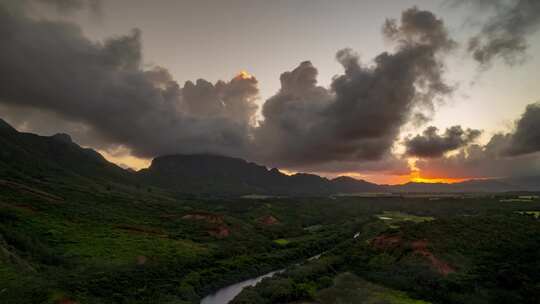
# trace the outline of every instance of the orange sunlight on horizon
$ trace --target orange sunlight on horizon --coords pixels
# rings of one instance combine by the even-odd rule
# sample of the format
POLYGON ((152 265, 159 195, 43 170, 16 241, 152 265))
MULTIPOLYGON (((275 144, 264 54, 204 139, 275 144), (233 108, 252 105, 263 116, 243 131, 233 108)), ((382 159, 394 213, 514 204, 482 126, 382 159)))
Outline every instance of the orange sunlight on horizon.
POLYGON ((332 175, 327 177, 333 178, 340 176, 346 176, 367 181, 368 182, 379 184, 396 185, 403 184, 411 182, 420 183, 449 183, 447 184, 457 183, 469 180, 472 178, 458 178, 436 177, 431 178, 423 177, 420 172, 415 170, 409 174, 403 175, 386 175, 384 174, 364 175, 356 173, 347 173, 332 175))
POLYGON ((125 169, 129 168, 137 171, 141 169, 148 168, 151 162, 151 159, 146 159, 140 158, 127 154, 119 156, 118 155, 114 155, 103 150, 97 150, 106 160, 115 164, 125 169))
POLYGON ((453 183, 457 183, 465 181, 472 179, 470 178, 447 178, 443 177, 433 178, 428 178, 422 177, 420 171, 412 171, 410 175, 409 176, 411 182, 424 183, 446 183, 450 184, 453 183))
MULTIPOLYGON (((316 174, 322 176, 332 179, 341 176, 346 176, 367 181, 372 183, 393 185, 404 184, 409 182, 424 183, 457 183, 473 179, 471 178, 458 178, 436 177, 423 177, 420 170, 413 170, 408 174, 403 175, 381 174, 361 174, 353 172, 344 172, 336 174, 329 174, 313 172, 312 174, 316 174)), ((116 164, 121 167, 137 170, 149 167, 152 159, 143 159, 127 154, 115 155, 103 150, 98 150, 99 153, 107 160, 116 164)), ((298 171, 279 168, 280 172, 286 175, 293 175, 299 173, 298 171)), ((241 74, 236 77, 245 77, 241 74)))

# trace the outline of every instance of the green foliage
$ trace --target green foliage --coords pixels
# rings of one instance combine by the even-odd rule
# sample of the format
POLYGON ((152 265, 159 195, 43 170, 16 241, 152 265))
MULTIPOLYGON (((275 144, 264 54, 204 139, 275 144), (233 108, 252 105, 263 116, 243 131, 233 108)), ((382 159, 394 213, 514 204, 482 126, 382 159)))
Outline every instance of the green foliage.
MULTIPOLYGON (((399 229, 379 226, 380 220, 364 223, 356 239, 344 241, 317 260, 292 268, 285 273, 266 281, 249 291, 249 296, 254 298, 256 292, 270 303, 282 303, 272 298, 272 291, 279 283, 291 282, 291 286, 315 287, 303 294, 295 290, 286 289, 289 295, 279 291, 280 299, 286 298, 293 301, 315 299, 320 303, 423 303, 427 301, 437 303, 534 303, 540 294, 540 236, 540 221, 533 216, 513 212, 515 207, 504 206, 495 211, 484 201, 468 201, 477 204, 474 216, 456 214, 444 204, 431 204, 429 214, 438 220, 401 221, 399 229), (385 247, 377 248, 372 242, 376 235, 396 236, 395 242, 389 241, 385 247), (440 273, 435 263, 449 264, 450 274, 440 273), (326 285, 319 278, 336 277, 332 286, 326 285), (351 274, 344 277, 335 274, 344 272, 353 273, 358 277, 351 279, 351 274), (412 245, 419 240, 427 245, 412 245)), ((236 298, 235 303, 245 302, 244 291, 236 298)))
POLYGON ((275 243, 281 246, 284 246, 290 243, 290 241, 286 239, 277 239, 273 241, 275 242, 273 243, 275 243))
MULTIPOLYGON (((278 269, 288 267, 288 271, 243 292, 234 303, 283 303, 306 300, 320 302, 326 292, 348 293, 339 279, 342 273, 354 273, 360 286, 370 286, 367 298, 390 303, 415 303, 411 296, 438 303, 518 303, 539 298, 539 221, 533 215, 540 210, 540 202, 499 202, 499 198, 475 197, 469 199, 387 198, 323 197, 269 198, 219 198, 182 196, 137 180, 91 152, 66 142, 56 143, 31 135, 13 137, 3 134, 0 138, 0 259, 0 303, 54 303, 68 298, 81 303, 198 303, 202 297, 224 286, 278 269), (433 255, 453 266, 458 271, 445 277, 434 271, 426 259, 412 253, 411 247, 402 246, 394 250, 375 250, 369 241, 381 234, 398 234, 405 242, 426 239, 433 255), (376 218, 380 215, 393 218, 390 222, 376 218), (322 253, 319 259, 305 260, 322 253), (276 220, 265 221, 270 216, 276 220)), ((212 189, 212 181, 207 181, 208 189, 212 189)))

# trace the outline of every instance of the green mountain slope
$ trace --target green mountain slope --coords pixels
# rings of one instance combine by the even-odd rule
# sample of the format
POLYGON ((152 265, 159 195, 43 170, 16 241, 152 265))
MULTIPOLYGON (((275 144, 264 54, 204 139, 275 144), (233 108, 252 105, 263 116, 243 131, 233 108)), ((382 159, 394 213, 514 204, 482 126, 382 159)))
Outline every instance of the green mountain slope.
POLYGON ((107 161, 98 153, 91 149, 85 149, 72 142, 70 137, 65 134, 58 134, 50 137, 40 136, 34 134, 18 132, 3 121, 0 121, 0 176, 11 179, 20 178, 37 182, 43 182, 49 179, 79 179, 83 178, 104 181, 126 181, 131 178, 128 172, 107 161))

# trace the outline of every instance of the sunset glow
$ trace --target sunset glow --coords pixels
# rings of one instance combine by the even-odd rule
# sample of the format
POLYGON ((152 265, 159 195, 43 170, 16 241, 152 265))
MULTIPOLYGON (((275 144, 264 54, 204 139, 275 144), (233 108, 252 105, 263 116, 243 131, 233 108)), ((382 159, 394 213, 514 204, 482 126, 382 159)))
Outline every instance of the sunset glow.
POLYGON ((471 179, 469 178, 448 178, 444 177, 430 178, 422 177, 420 171, 414 171, 410 173, 409 179, 411 182, 424 183, 450 183, 448 184, 461 182, 471 179))
POLYGON ((254 76, 250 74, 246 71, 245 70, 241 70, 236 77, 236 78, 245 80, 246 79, 250 79, 254 78, 254 76))
POLYGON ((538 303, 540 296, 540 23, 540 0, 342 0, 338 1, 56 0, 0 0, 0 273, 0 303, 182 303, 186 304, 373 303, 538 303))
POLYGON ((151 160, 137 157, 128 154, 120 155, 116 155, 112 153, 108 153, 107 151, 103 150, 98 150, 99 153, 107 160, 114 163, 119 166, 123 168, 130 168, 134 170, 139 170, 150 166, 151 160))
POLYGON ((395 185, 410 183, 457 183, 473 179, 481 180, 538 176, 540 171, 539 125, 540 119, 540 89, 535 76, 540 66, 539 45, 540 1, 519 0, 465 1, 460 0, 372 1, 325 1, 312 3, 308 0, 254 4, 246 0, 230 2, 215 1, 213 10, 200 2, 159 5, 134 5, 128 0, 107 1, 81 0, 0 0, 0 15, 6 14, 7 35, 1 35, 0 67, 7 71, 0 82, 6 89, 0 91, 0 118, 17 130, 47 136, 58 134, 85 148, 97 150, 108 161, 133 170, 148 168, 154 159, 164 156, 206 154, 240 158, 269 168, 278 168, 284 175, 311 174, 329 179, 346 176, 378 184, 395 185), (82 16, 96 13, 83 3, 97 2, 115 18, 106 26, 82 16), (41 33, 41 20, 55 24, 50 34, 41 33), (475 12, 485 13, 473 26, 464 24, 475 12), (298 26, 303 17, 309 23, 308 27, 298 26), (41 75, 55 75, 43 82, 41 75), (129 10, 122 8, 122 2, 129 3, 129 10), (506 20, 524 20, 516 25, 506 20), (451 8, 441 3, 456 2, 451 8))

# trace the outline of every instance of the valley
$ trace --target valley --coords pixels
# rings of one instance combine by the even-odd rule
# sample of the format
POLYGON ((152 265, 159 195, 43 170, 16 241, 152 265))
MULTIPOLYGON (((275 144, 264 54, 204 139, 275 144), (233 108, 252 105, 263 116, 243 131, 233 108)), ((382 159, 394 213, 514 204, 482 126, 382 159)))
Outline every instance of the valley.
POLYGON ((540 69, 540 0, 342 0, 338 1, 174 0, 0 0, 0 304, 540 304, 540 87, 536 75, 540 69))
POLYGON ((525 192, 473 193, 462 192, 457 194, 405 192, 374 194, 368 191, 357 194, 358 186, 381 191, 381 186, 345 179, 350 195, 337 195, 339 191, 330 189, 344 180, 333 181, 315 176, 288 177, 278 172, 240 160, 211 156, 179 156, 166 163, 160 160, 145 172, 133 173, 111 164, 94 151, 81 148, 64 136, 42 137, 3 127, 1 131, 0 179, 0 299, 5 303, 197 303, 222 288, 268 273, 274 274, 253 287, 234 289, 233 303, 351 303, 365 299, 366 303, 470 303, 474 301, 494 303, 494 299, 531 299, 537 296, 539 241, 540 223, 536 215, 540 210, 540 200, 531 193, 523 200, 525 192), (188 168, 185 164, 196 164, 198 175, 188 168), (286 186, 293 190, 281 193, 277 190, 286 186), (312 181, 322 186, 313 188, 312 181), (302 180, 297 188, 295 180, 302 180))

